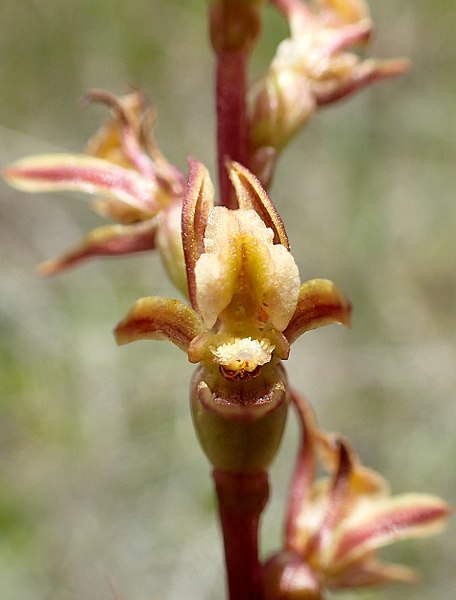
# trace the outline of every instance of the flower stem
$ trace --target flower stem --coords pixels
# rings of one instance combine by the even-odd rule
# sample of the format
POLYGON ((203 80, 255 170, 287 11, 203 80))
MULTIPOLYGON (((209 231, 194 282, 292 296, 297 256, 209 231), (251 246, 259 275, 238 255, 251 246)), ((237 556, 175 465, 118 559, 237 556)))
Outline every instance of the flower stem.
POLYGON ((229 158, 246 165, 248 158, 248 128, 246 103, 247 87, 247 68, 249 55, 260 30, 260 13, 259 6, 263 0, 219 0, 210 6, 210 30, 211 42, 217 58, 216 73, 217 152, 220 195, 220 203, 230 208, 237 208, 237 202, 225 168, 225 160, 229 158))
POLYGON ((245 473, 233 473, 215 469, 213 473, 217 494, 220 520, 223 534, 229 596, 229 600, 262 600, 263 596, 262 589, 260 564, 258 556, 258 531, 260 516, 267 502, 269 494, 269 486, 267 472, 245 473))
POLYGON ((246 165, 247 157, 247 135, 245 97, 246 91, 246 76, 245 69, 247 61, 245 53, 224 52, 218 55, 217 62, 216 89, 218 173, 219 179, 221 204, 233 208, 237 208, 234 192, 228 178, 225 162, 227 157, 246 165))

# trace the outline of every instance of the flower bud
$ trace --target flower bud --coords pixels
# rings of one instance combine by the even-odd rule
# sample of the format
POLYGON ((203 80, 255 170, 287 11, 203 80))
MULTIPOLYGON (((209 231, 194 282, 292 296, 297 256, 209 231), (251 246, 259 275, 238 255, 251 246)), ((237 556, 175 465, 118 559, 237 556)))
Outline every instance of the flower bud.
POLYGON ((280 151, 299 130, 303 127, 314 111, 316 104, 310 89, 308 80, 295 69, 283 68, 279 69, 271 69, 270 73, 252 90, 253 100, 250 136, 252 148, 272 147, 280 151))

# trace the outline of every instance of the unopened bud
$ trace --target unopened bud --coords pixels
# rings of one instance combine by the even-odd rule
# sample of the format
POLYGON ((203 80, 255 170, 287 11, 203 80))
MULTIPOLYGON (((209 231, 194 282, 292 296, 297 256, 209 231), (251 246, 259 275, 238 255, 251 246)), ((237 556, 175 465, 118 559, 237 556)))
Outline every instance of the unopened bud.
POLYGON ((315 101, 309 87, 308 80, 295 70, 287 68, 282 68, 272 71, 253 91, 254 96, 251 123, 251 143, 253 148, 272 147, 278 150, 282 149, 297 132, 301 129, 312 114, 315 108, 315 101))

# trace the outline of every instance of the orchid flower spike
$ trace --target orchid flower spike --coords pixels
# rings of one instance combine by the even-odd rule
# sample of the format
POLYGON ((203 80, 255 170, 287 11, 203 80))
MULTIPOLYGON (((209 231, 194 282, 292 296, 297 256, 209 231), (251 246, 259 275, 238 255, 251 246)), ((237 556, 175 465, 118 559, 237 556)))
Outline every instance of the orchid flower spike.
MULTIPOLYGON (((113 117, 91 138, 85 154, 49 154, 21 159, 4 170, 3 175, 12 186, 27 192, 68 191, 81 191, 94 196, 93 207, 98 214, 118 222, 94 230, 77 246, 58 259, 45 262, 39 267, 42 274, 53 275, 94 256, 116 256, 154 249, 157 245, 162 253, 166 267, 169 252, 180 254, 182 266, 183 259, 180 241, 180 225, 175 232, 176 211, 179 223, 184 187, 184 177, 160 152, 153 137, 152 128, 155 118, 155 111, 147 101, 143 93, 137 90, 119 98, 105 91, 93 90, 85 98, 85 102, 103 102, 113 111, 113 117), (174 243, 177 234, 179 243, 174 243)), ((183 278, 180 274, 174 279, 181 288, 183 278)))

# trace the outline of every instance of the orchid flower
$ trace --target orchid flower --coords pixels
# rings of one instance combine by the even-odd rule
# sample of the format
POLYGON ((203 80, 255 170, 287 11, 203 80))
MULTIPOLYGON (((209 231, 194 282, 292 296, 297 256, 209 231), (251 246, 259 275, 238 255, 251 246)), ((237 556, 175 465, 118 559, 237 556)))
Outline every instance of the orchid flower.
POLYGON ((317 429, 311 411, 302 398, 293 393, 293 398, 302 427, 302 443, 290 492, 285 538, 285 550, 272 557, 265 565, 266 600, 300 598, 323 599, 325 590, 371 586, 394 581, 412 582, 416 580, 416 572, 408 567, 384 562, 377 557, 377 550, 396 541, 436 534, 442 529, 450 513, 450 507, 440 499, 430 495, 414 493, 392 496, 387 483, 381 475, 361 464, 356 454, 347 441, 340 436, 325 433, 317 429), (329 475, 317 478, 318 458, 329 475))
POLYGON ((401 74, 408 66, 408 61, 402 59, 384 60, 370 59, 362 60, 348 48, 366 44, 372 33, 372 23, 369 17, 368 9, 363 0, 320 0, 311 6, 302 0, 272 0, 274 4, 281 10, 287 20, 291 35, 279 45, 266 77, 252 88, 250 123, 250 165, 266 186, 270 178, 270 173, 277 154, 306 123, 318 106, 326 105, 346 96, 374 82, 401 74))
MULTIPOLYGON (((94 196, 93 207, 97 213, 118 222, 94 230, 77 246, 58 259, 45 262, 39 267, 43 275, 56 274, 89 258, 97 256, 116 256, 149 250, 159 246, 166 261, 170 246, 175 253, 174 230, 175 213, 180 214, 184 185, 183 175, 160 152, 153 137, 152 128, 155 117, 154 111, 140 91, 133 91, 125 96, 118 98, 105 91, 94 90, 86 96, 86 101, 96 101, 106 103, 115 115, 91 138, 85 154, 49 154, 21 159, 4 170, 3 175, 12 186, 28 192, 67 191, 81 191, 94 196), (161 243, 157 237, 162 228, 161 243)), ((179 276, 173 278, 180 287, 179 276)), ((180 243, 176 246, 179 254, 180 243)))
POLYGON ((274 360, 287 359, 292 342, 305 331, 330 323, 350 324, 350 304, 331 281, 318 279, 300 283, 298 269, 289 248, 288 240, 281 218, 256 177, 238 163, 228 163, 229 175, 235 190, 239 208, 234 210, 214 205, 214 191, 207 169, 199 162, 190 160, 191 171, 182 211, 182 237, 191 307, 176 300, 153 297, 140 299, 116 329, 117 341, 122 344, 142 339, 168 339, 187 352, 190 362, 217 366, 226 380, 244 380, 256 377, 264 366, 274 360))
POLYGON ((263 471, 268 467, 278 448, 286 419, 289 395, 286 376, 280 362, 288 357, 291 343, 304 332, 329 323, 350 324, 350 304, 332 282, 320 278, 300 284, 298 269, 289 248, 288 239, 280 216, 256 177, 237 162, 227 162, 227 168, 237 199, 238 209, 214 205, 214 190, 207 169, 199 162, 191 159, 189 180, 182 208, 182 238, 191 307, 175 299, 155 297, 143 298, 136 302, 126 317, 116 328, 116 337, 119 344, 146 339, 168 339, 187 353, 190 362, 200 364, 191 383, 191 405, 195 428, 203 449, 215 468, 235 472, 263 471))

